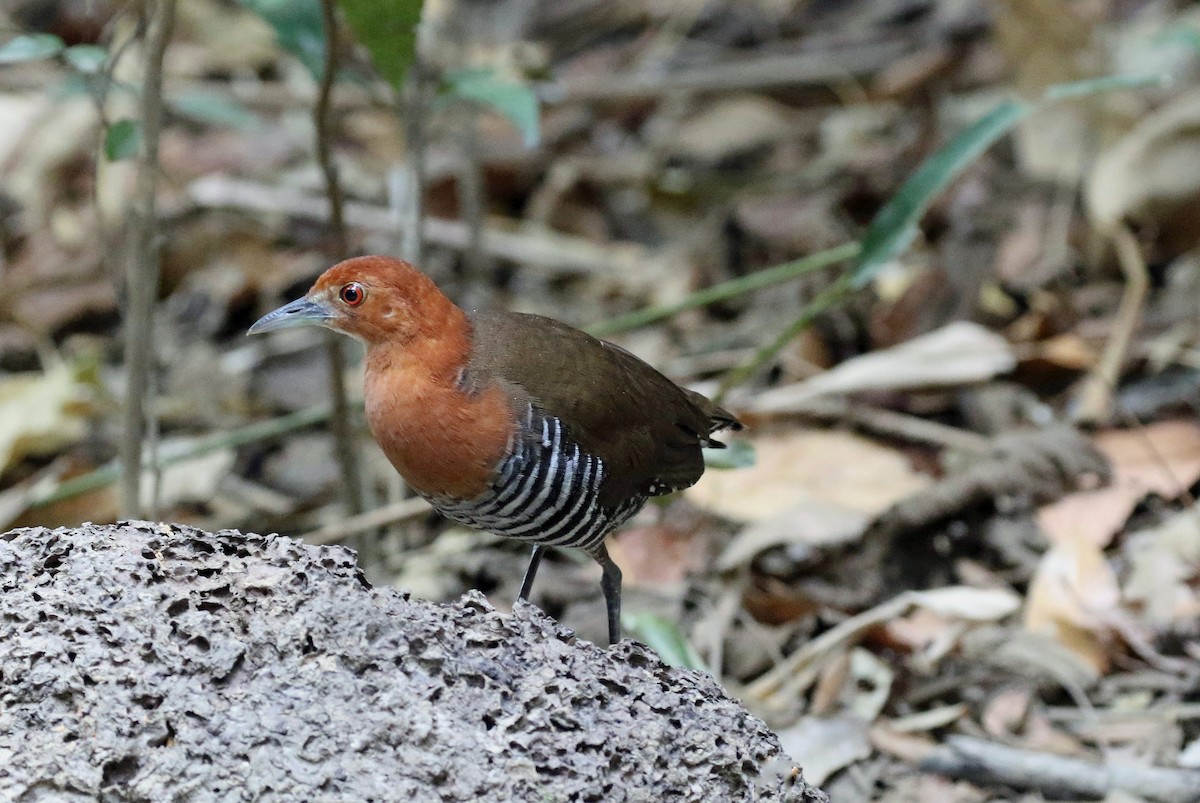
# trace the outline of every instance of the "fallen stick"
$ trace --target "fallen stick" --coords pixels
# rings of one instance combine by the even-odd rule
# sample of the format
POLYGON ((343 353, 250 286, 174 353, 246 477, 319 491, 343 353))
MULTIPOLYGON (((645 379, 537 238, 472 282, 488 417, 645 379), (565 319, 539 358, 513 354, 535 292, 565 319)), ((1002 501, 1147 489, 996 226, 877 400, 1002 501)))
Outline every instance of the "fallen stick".
MULTIPOLYGON (((533 232, 509 230, 492 221, 485 224, 481 247, 488 256, 525 265, 563 271, 614 276, 645 275, 648 262, 670 258, 655 255, 641 245, 629 242, 601 244, 547 230, 533 232)), ((213 174, 194 181, 188 187, 188 195, 199 206, 295 216, 320 221, 327 220, 330 206, 325 198, 297 190, 213 174)), ((348 226, 382 232, 401 232, 405 222, 387 207, 352 202, 344 205, 345 221, 348 226)), ((426 217, 423 226, 423 238, 429 244, 465 251, 471 244, 469 225, 463 221, 426 217)))
POLYGON ((301 535, 301 540, 312 545, 322 545, 340 542, 351 536, 410 519, 432 511, 431 505, 422 498, 413 498, 403 500, 341 520, 301 535))
POLYGON ((1036 790, 1046 797, 1099 799, 1118 791, 1134 794, 1139 798, 1167 803, 1197 803, 1200 799, 1200 771, 1112 762, 1101 764, 1081 759, 1016 748, 978 738, 958 735, 951 737, 920 764, 921 769, 983 785, 1002 784, 1022 789, 1036 790))
POLYGON ((872 75, 910 54, 915 48, 912 42, 894 40, 854 42, 821 49, 813 48, 794 53, 773 53, 729 60, 725 62, 669 71, 609 72, 588 77, 576 77, 538 87, 539 97, 546 103, 629 100, 682 92, 719 92, 761 90, 772 87, 827 85, 842 82, 854 76, 872 75))

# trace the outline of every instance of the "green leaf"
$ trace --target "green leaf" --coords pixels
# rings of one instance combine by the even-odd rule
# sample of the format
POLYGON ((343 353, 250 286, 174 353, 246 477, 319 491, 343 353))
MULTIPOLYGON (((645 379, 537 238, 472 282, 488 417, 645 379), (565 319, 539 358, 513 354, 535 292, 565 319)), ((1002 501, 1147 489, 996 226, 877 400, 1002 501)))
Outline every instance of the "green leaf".
POLYGON ((65 50, 64 55, 68 63, 78 72, 86 74, 94 74, 99 72, 107 60, 109 54, 105 48, 93 45, 74 45, 65 50))
POLYGON ((262 17, 274 30, 280 46, 303 63, 315 80, 319 80, 324 68, 325 48, 325 34, 320 0, 241 0, 242 6, 262 17))
POLYGON ((178 94, 169 101, 171 109, 176 113, 197 122, 228 127, 243 130, 252 130, 261 126, 262 120, 248 109, 225 96, 218 93, 201 90, 188 90, 178 94))
POLYGON ((717 469, 736 469, 752 466, 756 461, 756 450, 751 442, 743 440, 732 440, 724 449, 717 449, 707 448, 702 450, 706 468, 717 469))
POLYGON ((521 134, 526 147, 535 147, 540 140, 540 122, 537 96, 527 84, 504 78, 491 69, 469 69, 449 73, 446 77, 445 93, 448 97, 476 102, 497 111, 511 122, 521 134))
POLYGON ((926 160, 904 183, 898 191, 875 216, 863 237, 861 257, 853 270, 853 284, 860 287, 869 282, 885 264, 907 249, 916 235, 919 221, 937 195, 971 163, 1031 111, 1033 105, 1020 101, 1006 101, 955 137, 926 160))
POLYGON ((403 86, 405 77, 415 58, 417 42, 417 26, 420 22, 423 4, 422 0, 338 0, 348 24, 357 39, 369 52, 373 63, 380 76, 398 90, 403 86))
POLYGON ((105 133, 104 150, 105 157, 110 161, 119 161, 135 156, 141 146, 142 136, 140 125, 137 121, 130 119, 122 119, 113 123, 105 133))
POLYGON ((1121 89, 1130 89, 1170 85, 1171 77, 1165 74, 1144 74, 1140 75, 1114 75, 1052 85, 1044 91, 1043 102, 1048 103, 1079 98, 1121 89))
POLYGON ((1153 37, 1151 44, 1160 47, 1176 45, 1181 45, 1195 51, 1200 52, 1200 30, 1190 25, 1184 24, 1174 24, 1166 27, 1157 35, 1153 37))
POLYGON ((708 671, 706 667, 676 623, 660 615, 648 613, 636 613, 622 615, 622 624, 629 634, 641 641, 656 652, 664 662, 672 666, 701 671, 708 671))
POLYGON ((0 46, 0 64, 15 63, 49 58, 62 52, 64 48, 64 43, 62 39, 56 36, 48 34, 31 34, 17 37, 0 46))
POLYGON ((1158 75, 1117 75, 1061 84, 1047 88, 1040 102, 1006 101, 955 137, 933 154, 908 178, 897 192, 874 217, 863 238, 861 255, 851 275, 853 286, 861 287, 871 280, 885 264, 907 249, 916 235, 919 221, 937 195, 985 151, 1031 112, 1047 104, 1115 90, 1163 84, 1166 78, 1158 75))

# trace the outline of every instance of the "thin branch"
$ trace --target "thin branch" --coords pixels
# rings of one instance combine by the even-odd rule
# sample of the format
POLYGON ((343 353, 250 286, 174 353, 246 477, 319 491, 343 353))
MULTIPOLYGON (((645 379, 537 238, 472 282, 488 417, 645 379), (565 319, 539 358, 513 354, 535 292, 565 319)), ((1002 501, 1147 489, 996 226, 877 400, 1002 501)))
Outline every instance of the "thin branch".
POLYGON ((301 539, 308 543, 317 545, 337 543, 351 537, 378 530, 383 527, 412 519, 432 511, 430 504, 422 498, 415 497, 401 500, 350 518, 342 520, 301 535, 301 539))
MULTIPOLYGON (((631 242, 601 243, 505 219, 493 219, 485 221, 482 249, 487 256, 520 264, 527 268, 610 276, 632 274, 645 270, 648 262, 658 261, 673 269, 680 266, 678 259, 665 255, 656 255, 643 245, 631 242)), ((328 202, 320 197, 303 194, 291 189, 222 175, 209 175, 190 182, 186 192, 199 207, 238 210, 273 215, 282 214, 315 220, 326 220, 329 214, 328 202)), ((398 226, 406 239, 400 253, 407 259, 418 241, 463 251, 470 246, 470 230, 466 222, 442 218, 422 217, 419 227, 411 221, 419 209, 411 209, 405 220, 397 221, 394 211, 387 207, 350 201, 344 205, 346 222, 353 227, 394 235, 398 226)), ((422 129, 410 107, 405 120, 407 148, 413 153, 408 172, 420 172, 423 160, 415 153, 415 132, 422 129)), ((423 177, 418 175, 409 180, 419 205, 423 177)))
POLYGON ((464 104, 459 114, 462 118, 462 129, 460 135, 460 146, 462 150, 462 159, 458 172, 456 185, 459 197, 460 217, 465 220, 469 228, 469 236, 464 258, 466 276, 476 280, 481 279, 487 264, 483 250, 484 220, 486 209, 486 197, 482 164, 478 109, 473 104, 464 104))
POLYGON ((719 63, 674 70, 603 71, 541 86, 537 92, 545 103, 585 102, 613 102, 692 92, 717 92, 755 90, 785 86, 791 88, 801 85, 828 85, 842 82, 848 77, 875 74, 915 51, 915 42, 904 38, 889 37, 838 42, 836 46, 806 49, 796 53, 771 53, 751 55, 719 63))
MULTIPOLYGON (((332 415, 329 405, 318 405, 265 421, 255 423, 234 430, 216 433, 196 440, 188 450, 168 455, 157 455, 150 467, 154 470, 159 471, 176 464, 199 458, 216 451, 274 439, 291 432, 324 423, 332 415)), ((38 508, 76 497, 111 485, 123 476, 121 462, 112 462, 90 472, 72 478, 43 493, 32 493, 28 503, 29 508, 38 508)))
POLYGON ((324 177, 326 193, 329 205, 328 233, 332 244, 329 249, 336 260, 344 259, 347 252, 347 238, 343 210, 344 202, 336 164, 332 157, 332 146, 334 122, 331 118, 331 101, 340 55, 340 44, 335 0, 322 0, 322 13, 325 36, 325 58, 314 111, 317 157, 324 177))
POLYGON ((1125 280, 1125 286, 1110 334, 1100 359, 1084 381, 1080 394, 1075 420, 1084 423, 1096 423, 1110 420, 1112 413, 1113 393, 1119 382, 1122 368, 1132 339, 1140 320, 1149 286, 1149 272, 1135 237, 1124 223, 1118 223, 1108 234, 1115 246, 1119 265, 1125 280))
POLYGON ((162 98, 164 54, 174 25, 175 0, 162 0, 157 6, 158 23, 149 27, 148 50, 142 94, 142 114, 143 154, 137 181, 137 201, 133 209, 129 253, 126 266, 126 294, 125 357, 127 376, 124 416, 124 433, 120 451, 122 471, 121 508, 125 517, 136 518, 142 515, 140 492, 142 455, 147 416, 151 406, 147 404, 153 360, 153 316, 159 283, 159 267, 156 243, 156 195, 159 164, 158 149, 163 113, 162 98))
POLYGON ((1037 791, 1048 798, 1099 799, 1119 791, 1133 794, 1139 798, 1170 803, 1200 803, 1200 770, 1147 766, 1114 760, 1102 764, 1072 757, 1055 755, 1044 751, 1025 750, 969 736, 953 735, 921 764, 922 769, 957 778, 965 778, 979 785, 1002 785, 1037 791))
MULTIPOLYGON (((332 261, 340 261, 347 256, 347 238, 343 212, 343 197, 336 164, 332 158, 333 121, 331 117, 331 98, 339 62, 340 48, 335 0, 322 0, 322 11, 326 40, 325 61, 314 113, 317 155, 325 181, 326 194, 329 204, 329 222, 330 250, 332 261)), ((329 332, 324 337, 329 366, 329 389, 333 412, 331 424, 335 442, 335 451, 342 475, 342 485, 345 505, 351 516, 364 510, 363 483, 355 448, 351 410, 345 385, 346 358, 341 340, 335 333, 329 332)), ((368 543, 359 544, 360 552, 369 553, 368 543)), ((369 562, 375 557, 364 553, 364 559, 369 562)))
MULTIPOLYGON (((424 195, 425 182, 424 69, 418 46, 413 55, 413 61, 408 71, 404 92, 401 98, 400 113, 403 119, 406 154, 407 202, 407 213, 403 229, 401 256, 412 264, 419 265, 423 262, 424 241, 428 235, 426 229, 424 195)), ((473 240, 473 236, 468 226, 464 232, 464 247, 482 246, 473 240)))

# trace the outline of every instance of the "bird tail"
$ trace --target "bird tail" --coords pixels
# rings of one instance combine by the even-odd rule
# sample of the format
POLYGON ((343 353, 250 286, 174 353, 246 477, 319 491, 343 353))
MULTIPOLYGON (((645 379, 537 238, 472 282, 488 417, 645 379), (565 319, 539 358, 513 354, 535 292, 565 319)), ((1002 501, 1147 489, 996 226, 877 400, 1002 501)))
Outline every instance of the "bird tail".
POLYGON ((690 390, 684 389, 690 399, 702 412, 707 420, 707 431, 702 439, 702 445, 707 448, 725 448, 725 444, 710 437, 714 433, 725 430, 736 431, 743 429, 744 425, 732 413, 700 394, 690 390))

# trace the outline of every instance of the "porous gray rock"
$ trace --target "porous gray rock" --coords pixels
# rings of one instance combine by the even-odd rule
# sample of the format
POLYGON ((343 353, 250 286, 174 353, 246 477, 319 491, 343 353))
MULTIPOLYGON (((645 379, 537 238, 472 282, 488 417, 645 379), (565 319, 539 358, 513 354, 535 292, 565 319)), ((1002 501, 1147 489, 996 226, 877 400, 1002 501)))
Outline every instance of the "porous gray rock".
POLYGON ((9 801, 661 801, 826 801, 792 770, 772 733, 703 674, 670 668, 641 646, 627 641, 608 651, 580 640, 529 605, 501 615, 474 593, 453 604, 430 604, 366 584, 349 550, 305 545, 289 538, 224 531, 213 534, 177 525, 130 522, 112 526, 16 530, 0 537, 0 800, 9 801))

